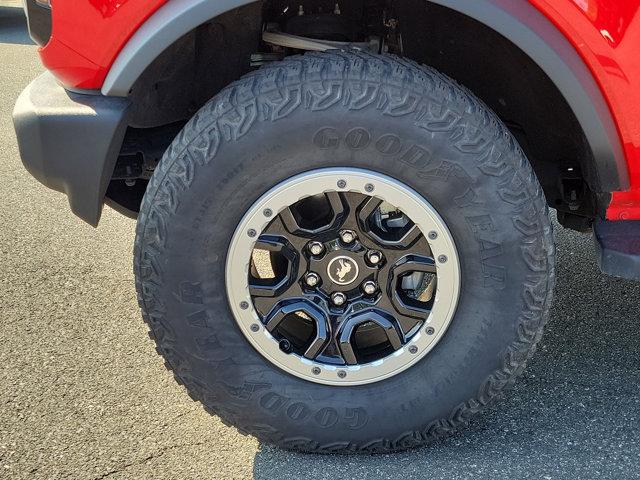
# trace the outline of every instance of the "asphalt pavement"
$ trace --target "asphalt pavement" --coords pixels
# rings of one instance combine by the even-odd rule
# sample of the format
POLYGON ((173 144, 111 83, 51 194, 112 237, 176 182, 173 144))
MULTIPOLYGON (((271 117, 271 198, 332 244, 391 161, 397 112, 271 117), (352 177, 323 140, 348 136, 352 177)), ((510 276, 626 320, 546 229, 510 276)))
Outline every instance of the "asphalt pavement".
POLYGON ((322 456, 295 454, 259 444, 205 413, 166 372, 148 337, 136 304, 131 264, 134 223, 107 208, 98 229, 93 229, 71 215, 65 197, 40 186, 21 166, 10 116, 17 95, 42 69, 19 10, 0 6, 0 479, 75 479, 283 479, 631 479, 640 477, 640 284, 606 277, 597 270, 590 236, 557 229, 558 279, 556 299, 546 336, 524 377, 502 402, 474 421, 468 430, 436 445, 403 454, 376 456, 322 456))

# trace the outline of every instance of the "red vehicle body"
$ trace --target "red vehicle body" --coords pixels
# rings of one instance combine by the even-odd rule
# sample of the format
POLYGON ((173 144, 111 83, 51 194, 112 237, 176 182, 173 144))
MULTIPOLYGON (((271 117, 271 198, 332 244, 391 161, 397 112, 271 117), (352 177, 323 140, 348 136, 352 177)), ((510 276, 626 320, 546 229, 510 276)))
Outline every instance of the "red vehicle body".
POLYGON ((394 451, 417 446, 455 431, 512 383, 534 351, 548 317, 555 276, 552 208, 560 226, 593 234, 600 269, 609 275, 640 280, 640 1, 590 0, 133 0, 24 0, 31 32, 47 70, 24 90, 15 105, 14 122, 23 165, 43 184, 67 195, 72 212, 96 227, 105 204, 138 221, 134 265, 139 302, 161 354, 192 395, 230 423, 266 441, 297 450, 335 452, 394 451))
MULTIPOLYGON (((617 126, 626 157, 630 183, 628 190, 613 193, 606 215, 609 220, 625 220, 640 219, 640 102, 640 62, 638 54, 640 43, 640 3, 634 0, 613 1, 609 0, 529 0, 533 5, 558 27, 579 53, 592 73, 607 100, 617 126)), ((116 57, 133 34, 166 0, 95 0, 76 2, 53 0, 53 30, 51 39, 40 51, 44 65, 67 86, 84 89, 100 89, 116 57)))

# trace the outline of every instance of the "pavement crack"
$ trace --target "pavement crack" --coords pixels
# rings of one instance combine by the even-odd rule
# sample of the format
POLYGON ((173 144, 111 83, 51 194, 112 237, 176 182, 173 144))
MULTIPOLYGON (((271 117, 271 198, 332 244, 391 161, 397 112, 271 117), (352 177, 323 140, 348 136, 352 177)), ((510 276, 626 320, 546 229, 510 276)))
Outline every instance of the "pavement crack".
POLYGON ((168 452, 178 449, 205 445, 207 442, 195 442, 197 443, 192 443, 168 446, 162 448, 156 452, 153 452, 144 458, 119 466, 119 467, 104 473, 94 478, 93 480, 100 480, 125 471, 133 467, 143 465, 153 460, 161 457, 168 452))

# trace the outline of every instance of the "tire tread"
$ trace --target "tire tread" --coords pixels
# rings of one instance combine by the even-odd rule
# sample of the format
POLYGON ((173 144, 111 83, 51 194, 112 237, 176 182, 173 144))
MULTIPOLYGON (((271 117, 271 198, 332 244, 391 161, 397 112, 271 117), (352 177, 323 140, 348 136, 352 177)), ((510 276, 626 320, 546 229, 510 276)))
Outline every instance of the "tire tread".
MULTIPOLYGON (((188 123, 169 147, 150 182, 141 207, 134 249, 134 267, 138 302, 159 354, 164 357, 166 366, 194 400, 201 402, 207 411, 244 434, 249 434, 286 448, 307 452, 326 453, 350 453, 355 452, 386 453, 420 446, 450 435, 469 424, 472 418, 494 403, 516 380, 535 351, 548 316, 555 279, 553 234, 544 195, 531 166, 514 138, 494 113, 468 90, 435 70, 398 57, 373 55, 357 51, 335 51, 291 57, 253 72, 227 87, 201 109, 188 123), (491 173, 503 178, 504 196, 510 195, 514 183, 525 192, 520 214, 514 220, 514 226, 524 235, 522 253, 532 273, 523 288, 524 308, 519 317, 518 337, 504 353, 501 367, 485 380, 474 398, 454 408, 448 418, 438 419, 419 431, 408 431, 396 438, 374 438, 363 444, 340 443, 321 445, 311 439, 286 438, 270 426, 245 424, 241 413, 223 405, 190 375, 188 367, 173 346, 175 337, 164 317, 164 306, 158 290, 161 283, 161 267, 157 259, 165 246, 166 228, 179 203, 178 192, 189 187, 198 168, 212 159, 222 143, 238 141, 256 122, 277 121, 298 108, 317 110, 329 108, 338 101, 350 109, 368 108, 373 105, 387 115, 413 115, 418 119, 425 104, 440 105, 444 122, 450 115, 468 120, 452 129, 452 138, 477 130, 479 138, 489 136, 496 147, 512 153, 519 163, 491 173)), ((481 156, 491 146, 468 143, 466 149, 481 156)))

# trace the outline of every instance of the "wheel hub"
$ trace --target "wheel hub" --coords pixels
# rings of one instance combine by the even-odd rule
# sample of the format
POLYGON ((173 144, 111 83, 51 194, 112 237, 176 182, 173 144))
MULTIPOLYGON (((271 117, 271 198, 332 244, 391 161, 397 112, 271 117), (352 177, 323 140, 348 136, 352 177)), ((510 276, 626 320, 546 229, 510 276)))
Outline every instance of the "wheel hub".
POLYGON ((243 333, 262 355, 289 373, 314 382, 337 385, 354 385, 378 381, 401 372, 426 355, 444 334, 455 310, 460 288, 459 261, 453 240, 445 224, 428 202, 411 189, 388 177, 364 170, 334 169, 314 171, 291 179, 276 187, 256 202, 240 224, 230 246, 227 264, 227 290, 233 312, 243 333), (265 210, 273 213, 267 219, 265 210))

